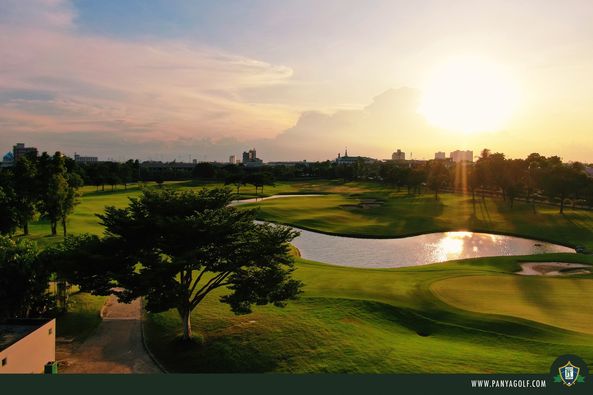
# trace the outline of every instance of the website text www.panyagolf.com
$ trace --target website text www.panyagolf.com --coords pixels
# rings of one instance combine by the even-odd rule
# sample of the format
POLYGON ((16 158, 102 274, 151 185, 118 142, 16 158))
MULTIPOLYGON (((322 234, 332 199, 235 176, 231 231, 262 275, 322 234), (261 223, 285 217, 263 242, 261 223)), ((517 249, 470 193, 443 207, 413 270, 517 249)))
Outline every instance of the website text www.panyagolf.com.
POLYGON ((544 379, 471 379, 470 382, 472 388, 547 388, 547 381, 544 379))

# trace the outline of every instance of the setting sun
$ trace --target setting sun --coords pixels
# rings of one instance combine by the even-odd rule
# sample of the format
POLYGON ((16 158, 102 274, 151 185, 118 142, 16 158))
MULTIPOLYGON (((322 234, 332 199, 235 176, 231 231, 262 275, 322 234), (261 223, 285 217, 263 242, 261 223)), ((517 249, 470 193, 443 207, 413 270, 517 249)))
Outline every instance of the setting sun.
POLYGON ((519 94, 517 85, 509 72, 499 65, 475 57, 463 57, 450 60, 435 68, 428 78, 424 87, 422 101, 418 111, 434 126, 457 132, 470 133, 488 131, 495 131, 503 129, 519 103, 519 94))

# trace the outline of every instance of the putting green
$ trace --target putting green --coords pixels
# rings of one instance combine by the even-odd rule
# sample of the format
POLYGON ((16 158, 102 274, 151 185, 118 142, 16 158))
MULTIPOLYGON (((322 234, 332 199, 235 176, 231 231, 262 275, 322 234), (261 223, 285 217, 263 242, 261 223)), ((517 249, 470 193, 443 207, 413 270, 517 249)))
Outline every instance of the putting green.
POLYGON ((589 334, 593 334, 593 310, 589 302, 593 297, 593 283, 590 279, 526 277, 515 275, 487 275, 485 276, 473 276, 455 277, 437 281, 430 286, 431 291, 440 299, 451 306, 474 312, 504 315, 530 320, 565 329, 589 334))

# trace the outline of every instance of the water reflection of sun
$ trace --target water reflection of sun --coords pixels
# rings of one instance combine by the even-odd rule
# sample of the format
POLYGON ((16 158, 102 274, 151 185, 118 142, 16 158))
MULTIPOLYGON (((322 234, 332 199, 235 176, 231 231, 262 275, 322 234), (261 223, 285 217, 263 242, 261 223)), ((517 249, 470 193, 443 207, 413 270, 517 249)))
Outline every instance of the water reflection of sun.
POLYGON ((435 250, 434 257, 435 261, 444 261, 459 258, 462 254, 464 250, 465 240, 473 236, 473 232, 462 231, 457 232, 446 232, 445 235, 438 243, 435 250))

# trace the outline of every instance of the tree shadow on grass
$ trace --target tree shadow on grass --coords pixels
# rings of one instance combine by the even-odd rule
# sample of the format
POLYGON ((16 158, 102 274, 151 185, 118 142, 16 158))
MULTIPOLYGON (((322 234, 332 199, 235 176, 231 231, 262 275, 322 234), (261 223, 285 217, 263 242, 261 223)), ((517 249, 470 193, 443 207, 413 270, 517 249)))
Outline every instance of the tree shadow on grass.
POLYGON ((391 217, 387 218, 387 225, 391 232, 396 232, 402 234, 414 234, 437 231, 443 228, 448 228, 437 219, 443 215, 445 207, 444 203, 440 200, 435 200, 432 196, 420 195, 401 195, 392 198, 387 201, 385 205, 391 217))

